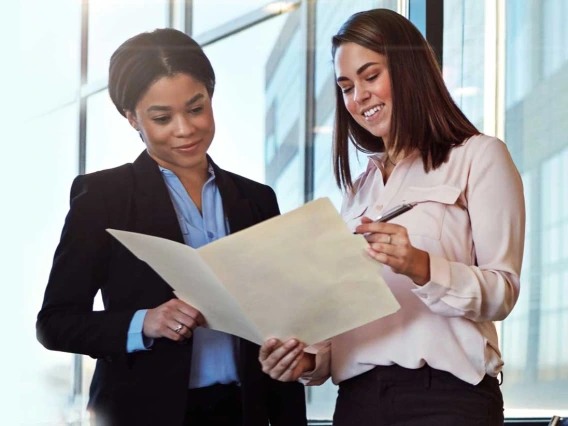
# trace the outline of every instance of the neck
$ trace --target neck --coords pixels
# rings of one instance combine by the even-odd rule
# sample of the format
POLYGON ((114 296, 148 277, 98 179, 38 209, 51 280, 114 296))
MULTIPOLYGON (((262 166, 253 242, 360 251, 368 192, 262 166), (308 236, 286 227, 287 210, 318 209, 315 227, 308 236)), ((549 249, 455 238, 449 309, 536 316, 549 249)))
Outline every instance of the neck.
POLYGON ((394 153, 392 149, 389 150, 386 146, 385 149, 385 153, 384 162, 388 162, 394 166, 395 165, 407 155, 403 152, 399 153, 398 155, 394 155, 394 153))
POLYGON ((193 188, 201 190, 205 183, 209 179, 208 164, 206 161, 203 166, 201 165, 190 168, 179 168, 171 169, 176 175, 180 180, 186 189, 193 188))
POLYGON ((400 155, 395 157, 393 154, 393 148, 390 144, 390 140, 389 140, 388 136, 383 136, 382 139, 384 145, 385 151, 384 150, 385 154, 384 162, 387 162, 393 164, 391 165, 396 165, 398 158, 400 155))
POLYGON ((193 188, 200 190, 208 179, 209 177, 209 165, 206 157, 204 157, 202 161, 190 167, 181 167, 165 162, 148 151, 148 154, 162 167, 167 169, 174 173, 180 180, 186 189, 193 188))

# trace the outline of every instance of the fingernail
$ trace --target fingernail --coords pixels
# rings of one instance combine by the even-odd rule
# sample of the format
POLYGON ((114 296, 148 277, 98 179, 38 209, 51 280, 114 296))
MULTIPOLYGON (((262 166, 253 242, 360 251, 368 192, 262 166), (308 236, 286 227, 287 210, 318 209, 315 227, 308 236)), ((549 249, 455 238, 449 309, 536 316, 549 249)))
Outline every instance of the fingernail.
POLYGON ((286 346, 287 348, 291 348, 297 345, 297 340, 293 339, 288 342, 287 342, 286 346))

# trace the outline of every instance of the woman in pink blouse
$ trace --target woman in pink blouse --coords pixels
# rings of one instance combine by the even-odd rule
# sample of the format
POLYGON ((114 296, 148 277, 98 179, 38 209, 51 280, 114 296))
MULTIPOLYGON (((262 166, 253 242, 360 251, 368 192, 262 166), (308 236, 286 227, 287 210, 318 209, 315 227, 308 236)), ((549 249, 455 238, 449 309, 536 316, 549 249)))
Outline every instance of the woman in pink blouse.
POLYGON ((284 343, 272 338, 262 346, 259 357, 264 371, 280 381, 302 380, 308 385, 319 385, 330 377, 340 387, 333 421, 335 426, 354 425, 481 425, 503 425, 503 402, 497 378, 503 366, 494 322, 506 318, 518 299, 524 240, 525 210, 521 178, 503 141, 481 134, 453 102, 446 88, 433 51, 417 29, 407 19, 392 11, 380 9, 354 14, 333 38, 333 55, 336 79, 336 114, 334 140, 334 169, 337 182, 345 191, 342 214, 351 229, 367 237, 369 255, 385 265, 382 275, 402 307, 394 314, 308 348, 293 338, 284 343), (349 165, 349 140, 361 151, 370 154, 367 170, 353 182, 349 165), (372 223, 372 218, 401 203, 417 203, 413 209, 387 223, 372 223))

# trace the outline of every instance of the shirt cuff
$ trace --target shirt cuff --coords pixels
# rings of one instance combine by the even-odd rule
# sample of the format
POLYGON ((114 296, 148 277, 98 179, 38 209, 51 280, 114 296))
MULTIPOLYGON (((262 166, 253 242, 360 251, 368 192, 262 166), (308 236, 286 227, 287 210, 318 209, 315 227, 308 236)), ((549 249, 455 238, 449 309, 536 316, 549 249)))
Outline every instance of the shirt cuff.
POLYGON ((430 254, 430 281, 421 287, 415 284, 415 288, 411 291, 420 298, 426 305, 430 306, 440 301, 447 293, 450 289, 451 285, 451 277, 450 262, 442 257, 436 256, 430 254))
POLYGON ((153 339, 147 337, 143 335, 143 326, 145 317, 148 310, 144 309, 145 310, 138 310, 134 315, 130 323, 127 336, 127 352, 130 353, 147 350, 151 347, 153 343, 153 339))
POLYGON ((327 341, 327 342, 306 347, 304 350, 306 353, 315 354, 315 366, 314 370, 305 373, 297 380, 301 383, 307 386, 317 386, 323 384, 329 378, 330 374, 331 352, 331 342, 327 341))

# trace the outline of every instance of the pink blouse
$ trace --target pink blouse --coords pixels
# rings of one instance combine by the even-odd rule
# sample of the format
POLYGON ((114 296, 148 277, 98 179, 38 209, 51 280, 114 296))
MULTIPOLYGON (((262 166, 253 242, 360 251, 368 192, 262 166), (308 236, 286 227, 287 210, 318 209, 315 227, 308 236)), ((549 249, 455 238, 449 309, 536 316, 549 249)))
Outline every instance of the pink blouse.
POLYGON ((434 368, 446 371, 471 384, 478 384, 485 375, 497 376, 503 366, 494 321, 504 320, 513 308, 519 294, 524 241, 525 211, 522 181, 504 142, 492 137, 481 135, 471 138, 451 152, 449 160, 436 170, 425 173, 420 156, 416 152, 398 162, 387 183, 383 184, 381 154, 370 157, 367 169, 354 183, 354 194, 345 194, 341 213, 351 230, 358 225, 362 216, 374 218, 384 210, 405 202, 418 202, 414 208, 390 221, 406 227, 412 244, 429 253, 431 280, 422 287, 416 285, 406 276, 393 273, 389 267, 383 267, 383 276, 402 308, 396 313, 305 349, 316 354, 316 368, 301 380, 309 385, 320 385, 331 375, 333 382, 337 383, 363 373, 378 365, 399 365, 413 370, 427 364, 434 368))

